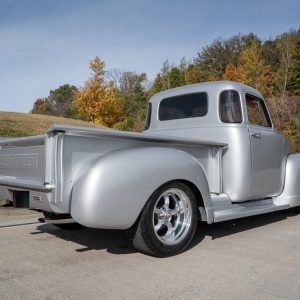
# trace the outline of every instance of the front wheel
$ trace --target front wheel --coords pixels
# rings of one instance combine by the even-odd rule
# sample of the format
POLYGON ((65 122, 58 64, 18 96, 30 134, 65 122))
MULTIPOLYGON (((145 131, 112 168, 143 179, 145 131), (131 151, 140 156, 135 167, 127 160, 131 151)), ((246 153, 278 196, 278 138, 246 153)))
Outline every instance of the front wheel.
POLYGON ((133 231, 132 238, 132 242, 134 247, 141 252, 160 257, 175 255, 183 251, 189 244, 193 238, 197 223, 197 209, 195 196, 190 188, 187 184, 180 182, 171 182, 161 187, 151 196, 142 213, 138 223, 133 231))

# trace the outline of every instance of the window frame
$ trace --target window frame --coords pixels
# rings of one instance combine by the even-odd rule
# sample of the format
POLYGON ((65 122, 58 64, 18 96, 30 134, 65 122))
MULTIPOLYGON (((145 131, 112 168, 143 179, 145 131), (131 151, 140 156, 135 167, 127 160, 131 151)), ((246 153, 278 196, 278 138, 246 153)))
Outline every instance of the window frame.
POLYGON ((220 121, 225 124, 239 124, 243 123, 244 119, 244 115, 242 101, 241 93, 234 89, 225 89, 220 92, 218 96, 218 116, 220 121), (226 122, 222 120, 221 115, 221 95, 225 92, 231 92, 229 91, 236 92, 238 94, 240 107, 241 115, 241 121, 237 122, 226 122))
POLYGON ((245 95, 245 106, 247 117, 247 124, 251 126, 257 126, 263 128, 273 128, 273 124, 268 110, 264 100, 258 96, 252 94, 248 92, 246 92, 245 95), (247 96, 249 96, 253 98, 259 102, 261 104, 263 112, 264 115, 268 125, 262 125, 250 123, 249 118, 247 102, 247 96))
POLYGON ((159 122, 175 121, 182 120, 200 118, 202 118, 208 115, 209 109, 209 96, 207 92, 203 91, 199 92, 185 93, 178 95, 170 96, 162 99, 160 100, 157 112, 157 118, 159 122), (176 118, 171 119, 163 120, 160 119, 160 113, 161 105, 163 101, 172 98, 178 98, 184 96, 197 95, 200 94, 204 94, 206 97, 207 105, 207 109, 205 115, 201 116, 192 117, 176 118))
POLYGON ((144 130, 148 130, 149 129, 151 125, 152 111, 152 104, 150 101, 148 104, 146 116, 144 130))

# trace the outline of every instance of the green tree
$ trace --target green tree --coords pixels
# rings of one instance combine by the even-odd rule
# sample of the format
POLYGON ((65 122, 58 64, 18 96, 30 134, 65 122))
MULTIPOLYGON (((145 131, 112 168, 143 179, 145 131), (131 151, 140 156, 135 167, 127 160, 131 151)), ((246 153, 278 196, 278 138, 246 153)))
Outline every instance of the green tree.
POLYGON ((163 63, 163 65, 161 69, 161 75, 163 86, 163 90, 169 89, 170 87, 169 78, 169 74, 171 67, 168 60, 165 60, 163 63))
POLYGON ((279 49, 280 58, 280 62, 278 67, 276 71, 275 82, 276 87, 279 95, 281 98, 281 105, 285 104, 286 93, 290 76, 291 62, 294 49, 294 45, 293 41, 292 36, 290 33, 286 33, 279 36, 276 41, 277 48, 279 49))
POLYGON ((169 87, 169 88, 173 88, 185 85, 186 84, 185 80, 185 76, 183 71, 176 67, 172 67, 168 75, 169 87))
POLYGON ((217 80, 222 79, 224 73, 228 64, 236 65, 238 63, 241 52, 250 45, 254 42, 260 42, 256 35, 251 33, 247 35, 236 35, 229 39, 225 40, 220 39, 216 40, 211 44, 203 48, 201 52, 198 53, 195 62, 201 69, 204 76, 205 80, 217 80))
POLYGON ((299 118, 297 119, 292 119, 287 122, 286 128, 284 131, 284 133, 291 143, 294 150, 298 152, 300 151, 300 122, 299 118))
POLYGON ((205 77, 199 65, 195 64, 189 64, 186 71, 186 84, 190 84, 199 83, 205 81, 205 77))
POLYGON ((291 73, 288 87, 291 92, 296 95, 299 95, 300 97, 300 39, 299 39, 296 44, 294 53, 291 64, 291 73))
POLYGON ((127 114, 133 117, 137 117, 139 115, 140 111, 145 105, 147 96, 144 84, 147 79, 146 73, 137 74, 133 72, 127 72, 129 71, 123 73, 121 79, 119 89, 119 93, 120 97, 124 100, 124 108, 127 114))
POLYGON ((123 104, 123 121, 114 127, 118 129, 125 130, 133 129, 139 122, 143 121, 147 104, 147 100, 148 96, 146 88, 147 81, 147 77, 145 73, 138 74, 133 72, 127 71, 123 72, 121 71, 115 70, 111 76, 114 82, 116 88, 117 94, 118 99, 122 100, 123 104))
POLYGON ((77 89, 74 85, 65 84, 54 90, 51 90, 50 93, 49 97, 48 97, 50 105, 54 114, 58 116, 68 117, 72 117, 74 115, 78 114, 78 112, 74 107, 72 103, 73 103, 74 95, 76 93, 77 89))
POLYGON ((275 40, 269 39, 271 40, 266 40, 261 46, 263 59, 267 65, 269 65, 272 67, 272 71, 275 72, 280 66, 280 61, 281 59, 280 54, 280 50, 278 46, 277 40, 275 40))
POLYGON ((151 96, 164 90, 165 90, 163 79, 161 73, 158 73, 155 78, 149 92, 151 96))

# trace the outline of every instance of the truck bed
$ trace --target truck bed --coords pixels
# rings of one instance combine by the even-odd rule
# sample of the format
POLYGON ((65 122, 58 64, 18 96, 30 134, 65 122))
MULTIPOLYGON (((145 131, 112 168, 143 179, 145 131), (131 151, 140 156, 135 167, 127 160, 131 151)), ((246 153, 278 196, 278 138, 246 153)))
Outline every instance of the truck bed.
MULTIPOLYGON (((91 161, 116 151, 133 148, 155 147, 174 148, 188 152, 203 166, 212 192, 220 192, 221 182, 221 150, 227 144, 203 140, 197 140, 129 132, 124 132, 113 130, 100 129, 54 124, 45 135, 31 137, 0 140, 0 185, 10 190, 30 190, 30 207, 35 207, 34 199, 40 199, 40 202, 50 202, 51 209, 59 213, 68 213, 70 209, 70 201, 73 185, 79 170, 91 161), (43 201, 43 197, 50 198, 43 201)), ((46 210, 50 207, 41 207, 46 210)))
POLYGON ((197 140, 188 138, 184 138, 170 137, 162 135, 157 135, 141 133, 122 131, 113 130, 109 129, 104 129, 85 127, 79 126, 65 125, 55 124, 49 128, 48 133, 59 132, 63 132, 67 135, 72 135, 90 137, 108 138, 115 139, 130 140, 150 142, 169 144, 187 145, 204 146, 212 146, 223 147, 227 145, 226 143, 223 143, 201 139, 197 140))

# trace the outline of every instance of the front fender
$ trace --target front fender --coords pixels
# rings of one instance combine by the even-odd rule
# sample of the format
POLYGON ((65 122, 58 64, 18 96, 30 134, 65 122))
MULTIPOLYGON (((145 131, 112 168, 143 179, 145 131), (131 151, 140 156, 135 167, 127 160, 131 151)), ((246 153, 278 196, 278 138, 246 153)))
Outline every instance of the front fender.
POLYGON ((154 191, 163 184, 173 180, 185 180, 194 184, 200 190, 208 215, 212 210, 212 206, 209 188, 206 176, 200 163, 192 156, 188 153, 177 149, 153 147, 154 148, 140 148, 121 150, 113 152, 104 157, 94 160, 80 170, 73 187, 71 203, 71 215, 77 222, 86 226, 97 228, 126 229, 132 226, 138 217, 146 202, 154 191))

